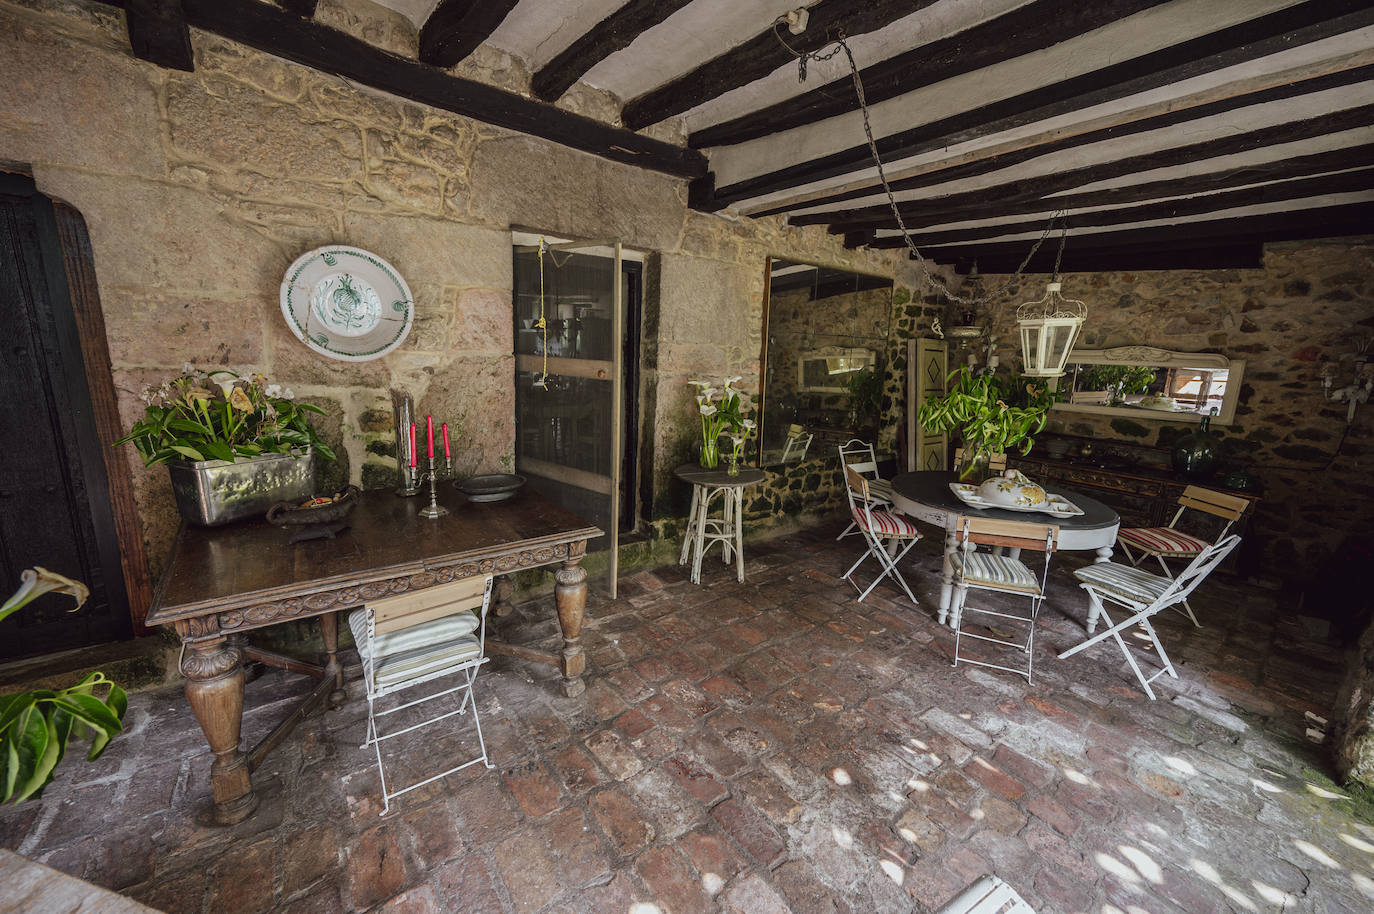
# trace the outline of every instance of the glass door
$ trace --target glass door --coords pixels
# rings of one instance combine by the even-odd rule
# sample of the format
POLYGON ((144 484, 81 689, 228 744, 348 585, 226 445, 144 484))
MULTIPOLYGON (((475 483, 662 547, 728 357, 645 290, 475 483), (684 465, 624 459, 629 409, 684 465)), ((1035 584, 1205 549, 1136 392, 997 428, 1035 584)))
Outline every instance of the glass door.
POLYGON ((551 244, 541 239, 536 244, 515 244, 513 281, 516 348, 516 467, 531 487, 605 531, 605 536, 588 542, 589 553, 608 552, 608 588, 613 598, 616 592, 618 533, 620 526, 624 405, 623 378, 624 301, 621 246, 613 242, 582 242, 551 244))

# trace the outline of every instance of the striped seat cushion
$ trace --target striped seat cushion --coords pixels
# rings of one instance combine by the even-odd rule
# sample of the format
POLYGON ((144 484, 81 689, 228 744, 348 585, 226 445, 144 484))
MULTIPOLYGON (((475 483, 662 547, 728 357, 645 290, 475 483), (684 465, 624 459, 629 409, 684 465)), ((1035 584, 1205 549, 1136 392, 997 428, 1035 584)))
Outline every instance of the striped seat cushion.
POLYGON ((1148 604, 1154 602, 1173 582, 1168 579, 1131 566, 1108 562, 1089 565, 1074 571, 1075 577, 1082 582, 1137 602, 1148 604))
MULTIPOLYGON (((482 647, 475 633, 479 621, 475 613, 468 611, 448 616, 398 631, 379 635, 375 639, 376 658, 373 664, 374 685, 379 688, 385 688, 441 670, 455 667, 480 656, 482 647)), ((373 660, 367 641, 367 618, 365 608, 351 612, 348 621, 360 654, 367 661, 373 660)))
POLYGON ((1021 561, 1006 556, 977 552, 966 554, 958 550, 949 556, 959 577, 971 583, 1040 595, 1040 586, 1034 575, 1021 561))
POLYGON ((1119 531, 1118 538, 1128 545, 1148 554, 1179 557, 1193 557, 1209 546, 1209 542, 1168 527, 1153 527, 1151 528, 1127 528, 1119 531))
POLYGON ((861 528, 869 531, 880 537, 899 537, 908 538, 919 537, 919 533, 913 523, 904 517, 887 511, 871 510, 872 525, 868 521, 868 515, 860 508, 855 508, 852 512, 856 524, 861 528))
POLYGON ((870 496, 876 500, 880 500, 890 503, 893 501, 893 489, 890 481, 879 479, 871 479, 868 484, 870 496))

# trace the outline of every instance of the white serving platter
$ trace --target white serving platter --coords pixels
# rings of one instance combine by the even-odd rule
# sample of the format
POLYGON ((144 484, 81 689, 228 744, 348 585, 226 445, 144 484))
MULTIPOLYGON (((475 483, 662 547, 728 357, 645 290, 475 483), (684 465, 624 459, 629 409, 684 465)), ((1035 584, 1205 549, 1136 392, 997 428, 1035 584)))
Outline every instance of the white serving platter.
POLYGON ((973 508, 1003 510, 1026 513, 1042 513, 1062 517, 1080 516, 1086 513, 1067 499, 1055 494, 1047 494, 1046 503, 1042 506, 1024 506, 993 504, 986 501, 977 494, 977 487, 967 484, 949 483, 950 490, 961 501, 973 508))

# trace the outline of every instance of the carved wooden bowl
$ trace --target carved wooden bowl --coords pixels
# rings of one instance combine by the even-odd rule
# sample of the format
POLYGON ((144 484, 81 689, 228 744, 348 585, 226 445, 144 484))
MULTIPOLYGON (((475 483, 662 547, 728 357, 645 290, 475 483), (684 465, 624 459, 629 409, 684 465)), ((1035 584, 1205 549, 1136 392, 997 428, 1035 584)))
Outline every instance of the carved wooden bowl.
POLYGON ((357 486, 351 485, 325 502, 315 498, 304 504, 288 503, 284 502, 273 505, 266 514, 266 521, 277 526, 297 526, 334 523, 345 517, 357 504, 361 491, 357 486))

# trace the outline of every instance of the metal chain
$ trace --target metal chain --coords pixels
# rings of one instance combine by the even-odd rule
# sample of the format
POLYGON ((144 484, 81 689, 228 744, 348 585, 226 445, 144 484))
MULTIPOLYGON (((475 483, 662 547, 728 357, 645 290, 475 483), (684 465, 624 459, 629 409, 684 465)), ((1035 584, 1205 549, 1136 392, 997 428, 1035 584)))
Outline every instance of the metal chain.
MULTIPOLYGON (((998 297, 1019 282, 1025 270, 1053 229, 1056 220, 1064 216, 1064 210, 1055 211, 1047 225, 1010 278, 983 296, 968 297, 952 291, 942 278, 933 274, 926 259, 918 249, 904 220, 887 176, 871 127, 869 108, 858 67, 842 30, 838 31, 835 39, 836 47, 827 54, 799 51, 790 46, 777 29, 786 19, 781 16, 772 26, 775 36, 787 51, 798 58, 800 83, 806 79, 806 60, 827 61, 843 51, 847 59, 860 108, 868 147, 875 164, 877 174, 896 222, 906 246, 917 263, 926 281, 953 303, 974 306, 983 305, 998 297)), ((1054 272, 1057 277, 1068 228, 1065 218, 1054 272)))

